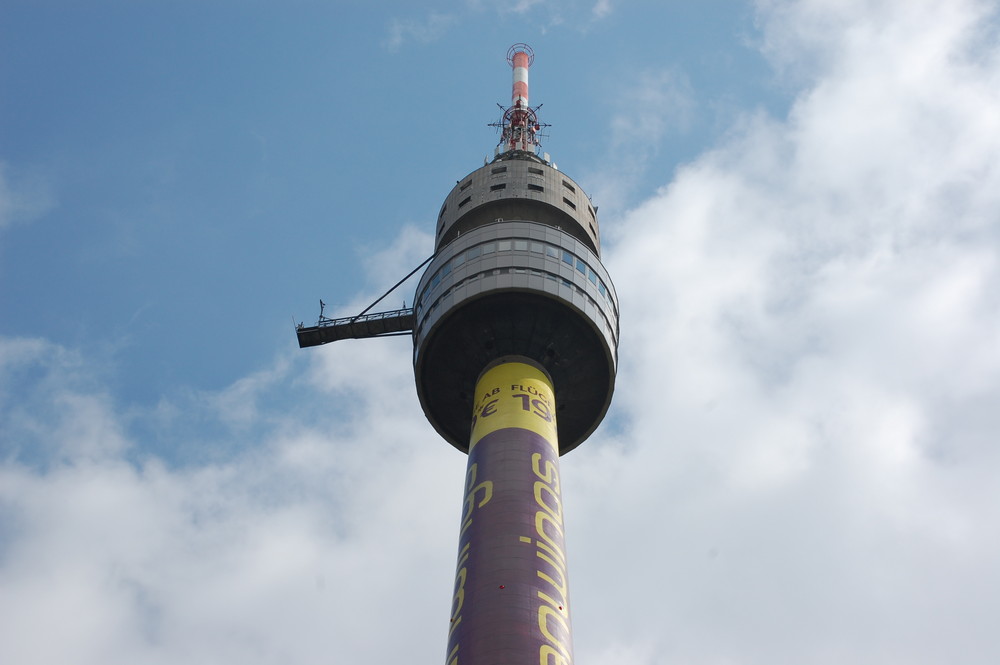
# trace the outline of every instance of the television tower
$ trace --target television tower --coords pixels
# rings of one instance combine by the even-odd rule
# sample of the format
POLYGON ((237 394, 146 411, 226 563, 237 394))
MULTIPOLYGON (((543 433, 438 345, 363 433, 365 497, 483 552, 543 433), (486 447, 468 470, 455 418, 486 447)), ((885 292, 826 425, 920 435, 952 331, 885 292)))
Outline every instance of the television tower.
POLYGON ((378 301, 357 316, 335 319, 322 316, 314 327, 297 326, 300 348, 343 339, 412 333, 415 380, 420 403, 429 422, 444 439, 468 455, 446 665, 572 664, 569 592, 558 457, 580 445, 596 428, 608 409, 614 389, 619 331, 617 295, 602 263, 596 210, 580 186, 557 169, 546 154, 538 155, 538 107, 529 107, 528 76, 534 53, 525 43, 510 47, 506 58, 513 70, 512 100, 496 124, 502 136, 492 161, 461 179, 446 197, 437 219, 434 254, 398 284, 427 264, 416 290, 413 308, 367 314, 378 301))

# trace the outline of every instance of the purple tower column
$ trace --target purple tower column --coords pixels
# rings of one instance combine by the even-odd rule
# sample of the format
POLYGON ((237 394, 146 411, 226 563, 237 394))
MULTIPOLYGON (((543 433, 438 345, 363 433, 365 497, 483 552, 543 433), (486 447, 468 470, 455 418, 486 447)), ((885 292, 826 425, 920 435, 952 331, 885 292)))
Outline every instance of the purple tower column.
POLYGON ((548 375, 536 362, 521 357, 501 358, 483 372, 476 385, 455 586, 446 665, 569 665, 572 661, 568 585, 558 464, 559 455, 553 385, 548 375))

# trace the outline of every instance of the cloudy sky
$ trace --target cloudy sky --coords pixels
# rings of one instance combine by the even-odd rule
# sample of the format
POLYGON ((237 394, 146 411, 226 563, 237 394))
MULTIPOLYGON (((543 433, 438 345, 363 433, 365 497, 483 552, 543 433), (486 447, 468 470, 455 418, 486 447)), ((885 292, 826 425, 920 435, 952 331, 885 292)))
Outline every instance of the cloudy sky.
MULTIPOLYGON (((563 462, 576 660, 582 665, 994 664, 1000 657, 1000 171, 1000 9, 991 0, 823 0, 784 1, 516 0, 509 2, 162 2, 6 0, 0 22, 0 661, 6 664, 441 663, 444 657, 465 459, 425 423, 414 393, 408 338, 353 341, 299 351, 291 322, 315 320, 321 297, 335 313, 355 313, 429 254, 434 217, 450 186, 492 153, 497 104, 510 100, 506 48, 523 40, 536 50, 530 90, 549 128, 543 147, 600 205, 605 257, 622 302, 619 386, 605 425, 563 462)), ((413 298, 410 284, 390 304, 413 298)))

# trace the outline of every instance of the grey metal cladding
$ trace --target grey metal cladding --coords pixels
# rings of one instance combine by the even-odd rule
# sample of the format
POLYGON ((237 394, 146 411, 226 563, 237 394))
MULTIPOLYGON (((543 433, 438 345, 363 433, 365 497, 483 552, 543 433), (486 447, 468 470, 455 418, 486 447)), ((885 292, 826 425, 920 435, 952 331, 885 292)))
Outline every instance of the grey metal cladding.
POLYGON ((466 300, 497 290, 540 290, 585 315, 600 332, 616 355, 618 336, 618 299, 609 275, 597 256, 587 245, 564 231, 533 222, 506 220, 485 225, 459 237, 440 251, 425 272, 418 285, 415 300, 414 333, 418 338, 433 327, 436 321, 466 300), (506 249, 499 248, 501 240, 510 244, 506 249), (572 264, 566 262, 566 252, 572 257, 572 264), (527 243, 520 249, 513 243, 527 243), (482 251, 492 243, 491 251, 482 251), (558 255, 552 256, 552 250, 558 250, 558 255), (474 251, 477 256, 465 258, 474 251))
POLYGON ((436 239, 438 247, 452 241, 459 235, 479 226, 501 219, 528 219, 561 229, 584 242, 596 253, 600 253, 599 229, 595 209, 582 188, 568 176, 540 159, 526 159, 522 157, 496 160, 471 173, 457 183, 445 200, 438 220, 436 239))

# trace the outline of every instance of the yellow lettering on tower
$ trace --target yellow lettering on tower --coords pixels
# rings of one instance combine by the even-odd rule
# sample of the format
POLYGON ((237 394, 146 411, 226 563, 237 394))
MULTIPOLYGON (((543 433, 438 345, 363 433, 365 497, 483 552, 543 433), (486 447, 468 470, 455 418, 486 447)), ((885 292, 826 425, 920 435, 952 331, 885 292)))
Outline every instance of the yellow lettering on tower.
POLYGON ((561 635, 569 633, 569 628, 561 614, 555 609, 547 605, 541 605, 538 614, 538 622, 539 628, 545 638, 565 657, 569 658, 569 651, 562 642, 561 637, 557 637, 550 629, 550 619, 552 619, 556 630, 561 635))
POLYGON ((548 645, 542 645, 539 651, 540 659, 540 665, 570 665, 570 661, 560 653, 550 646, 548 645))

